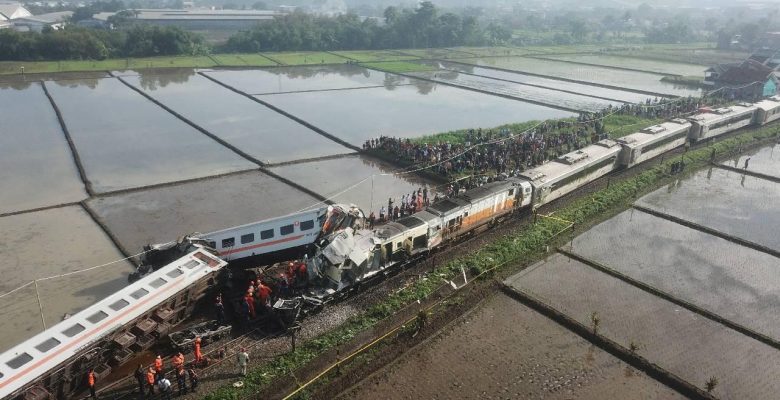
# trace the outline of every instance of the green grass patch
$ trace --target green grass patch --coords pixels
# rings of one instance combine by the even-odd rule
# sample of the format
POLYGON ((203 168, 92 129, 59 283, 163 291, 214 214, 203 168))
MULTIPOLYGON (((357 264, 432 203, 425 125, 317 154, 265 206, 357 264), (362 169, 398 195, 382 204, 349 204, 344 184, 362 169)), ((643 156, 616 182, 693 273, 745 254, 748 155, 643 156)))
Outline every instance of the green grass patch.
POLYGON ((380 70, 393 73, 400 73, 419 72, 434 71, 438 69, 433 66, 402 61, 398 61, 394 62, 385 62, 365 63, 361 63, 361 65, 366 67, 380 70))
POLYGON ((431 48, 427 49, 407 49, 399 50, 399 52, 415 56, 426 59, 447 59, 467 57, 472 55, 466 53, 455 50, 442 48, 431 48))
POLYGON ((615 139, 634 133, 646 127, 657 124, 664 120, 660 118, 654 119, 631 115, 622 115, 617 114, 608 116, 604 120, 604 129, 608 134, 610 138, 615 139))
POLYGON ((255 67, 274 66, 278 65, 277 63, 259 54, 253 53, 243 53, 241 54, 221 54, 213 55, 212 58, 221 66, 255 67))
POLYGON ((282 65, 306 65, 329 64, 341 64, 346 63, 348 59, 337 55, 325 52, 282 52, 280 53, 261 53, 264 55, 282 65))
POLYGON ((212 67, 218 64, 208 56, 182 56, 180 57, 161 57, 139 58, 130 58, 128 64, 128 68, 132 69, 153 68, 197 68, 212 67))
MULTIPOLYGON (((288 353, 275 358, 270 362, 251 370, 242 388, 224 387, 208 394, 204 398, 208 400, 231 400, 253 396, 274 380, 291 376, 297 370, 328 350, 348 342, 364 331, 407 305, 424 300, 441 285, 461 274, 461 269, 466 269, 473 277, 489 270, 508 272, 516 270, 518 264, 530 263, 540 259, 546 254, 548 245, 555 245, 569 225, 561 220, 571 221, 577 226, 586 226, 599 220, 609 211, 630 206, 639 195, 655 189, 668 180, 667 172, 674 159, 664 162, 628 179, 612 183, 609 187, 582 198, 558 210, 556 214, 557 219, 539 218, 537 222, 526 228, 511 233, 468 256, 458 258, 436 268, 405 288, 388 296, 380 303, 360 314, 352 317, 340 326, 327 333, 306 342, 294 353, 288 353)), ((718 154, 730 154, 737 149, 756 141, 780 137, 780 124, 746 132, 715 144, 686 153, 684 157, 690 172, 707 165, 713 150, 718 154)))
POLYGON ((342 51, 332 52, 343 57, 351 59, 360 62, 376 62, 399 61, 403 61, 419 59, 419 57, 411 55, 407 55, 388 50, 372 51, 368 50, 366 51, 342 51))
POLYGON ((497 46, 495 47, 454 47, 452 50, 468 54, 474 56, 518 56, 536 53, 523 48, 521 48, 502 46, 497 46))

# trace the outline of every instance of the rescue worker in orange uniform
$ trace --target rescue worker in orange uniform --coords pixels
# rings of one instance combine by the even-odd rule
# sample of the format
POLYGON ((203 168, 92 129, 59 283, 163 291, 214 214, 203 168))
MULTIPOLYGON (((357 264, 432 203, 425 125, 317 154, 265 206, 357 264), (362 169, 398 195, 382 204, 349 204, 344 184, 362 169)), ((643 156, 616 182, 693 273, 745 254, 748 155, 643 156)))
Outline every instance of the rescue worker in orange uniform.
POLYGON ((262 282, 260 282, 260 284, 258 288, 258 297, 260 301, 261 306, 265 309, 268 305, 268 301, 272 291, 269 287, 262 282))
POLYGON ((250 318, 254 319, 256 316, 254 301, 254 299, 251 291, 247 291, 246 295, 245 296, 245 300, 247 304, 249 312, 250 318))
POLYGON ((201 345, 201 340, 200 336, 196 336, 194 343, 194 349, 195 363, 199 365, 200 364, 202 360, 201 345))
POLYGON ((155 360, 154 362, 155 378, 158 380, 162 378, 163 374, 162 375, 163 367, 163 363, 162 359, 160 355, 158 355, 155 360))
POLYGON ((94 400, 98 399, 97 398, 95 390, 96 377, 95 376, 94 369, 90 368, 87 375, 87 380, 88 386, 90 393, 91 398, 94 400))
POLYGON ((150 366, 146 374, 146 381, 149 389, 148 394, 150 397, 154 396, 154 391, 156 380, 157 380, 156 375, 154 368, 150 366))
POLYGON ((184 357, 182 353, 180 352, 173 357, 172 362, 174 367, 177 371, 184 368, 184 357))

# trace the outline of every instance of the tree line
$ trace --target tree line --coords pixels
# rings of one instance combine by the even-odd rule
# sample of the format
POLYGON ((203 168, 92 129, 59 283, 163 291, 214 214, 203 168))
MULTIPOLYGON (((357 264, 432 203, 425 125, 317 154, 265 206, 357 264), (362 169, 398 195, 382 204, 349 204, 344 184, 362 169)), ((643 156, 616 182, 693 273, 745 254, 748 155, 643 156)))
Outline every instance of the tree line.
MULTIPOLYGON (((313 50, 346 50, 443 47, 465 45, 494 45, 508 42, 511 38, 511 30, 501 25, 491 24, 482 27, 475 17, 461 16, 451 13, 441 13, 431 2, 424 2, 415 9, 389 7, 385 10, 384 21, 362 19, 353 13, 332 17, 317 16, 299 12, 295 12, 234 35, 215 50, 222 52, 297 51, 313 50)), ((122 11, 110 20, 117 29, 109 30, 81 28, 71 23, 62 30, 47 29, 42 32, 18 32, 11 30, 0 30, 0 60, 16 60, 23 61, 46 60, 85 59, 98 60, 112 58, 205 54, 211 51, 202 36, 176 27, 160 27, 133 23, 131 11, 122 11)), ((74 14, 76 20, 88 19, 94 12, 121 9, 121 1, 114 0, 107 2, 97 2, 74 14)))
POLYGON ((255 27, 250 30, 241 32, 229 38, 221 50, 244 52, 271 51, 344 50, 382 49, 397 48, 424 48, 433 47, 494 45, 508 42, 512 35, 511 29, 492 23, 482 27, 474 16, 462 16, 452 13, 441 13, 431 2, 422 2, 416 9, 389 7, 385 9, 383 21, 372 19, 362 19, 356 15, 349 14, 332 17, 325 17, 296 12, 255 27))
POLYGON ((141 57, 192 54, 200 54, 208 51, 201 36, 188 32, 176 27, 164 27, 137 25, 125 29, 112 31, 91 29, 69 26, 61 30, 45 30, 41 32, 17 32, 10 29, 0 30, 0 61, 24 61, 81 59, 100 60, 108 58, 141 57))

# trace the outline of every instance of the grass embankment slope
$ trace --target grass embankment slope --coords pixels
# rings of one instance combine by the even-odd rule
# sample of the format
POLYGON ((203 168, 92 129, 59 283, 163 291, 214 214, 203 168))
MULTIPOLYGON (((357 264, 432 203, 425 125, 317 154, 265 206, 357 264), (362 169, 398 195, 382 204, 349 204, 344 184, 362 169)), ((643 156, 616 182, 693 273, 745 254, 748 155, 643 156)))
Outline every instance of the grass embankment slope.
MULTIPOLYGON (((611 211, 628 208, 638 196, 658 188, 673 178, 667 174, 674 159, 660 163, 626 179, 614 181, 608 187, 583 197, 557 210, 554 218, 541 218, 534 224, 505 236, 501 239, 486 246, 469 256, 456 259, 439 266, 365 311, 348 319, 345 323, 329 332, 301 345, 295 353, 287 353, 251 370, 242 388, 225 387, 208 394, 204 398, 214 400, 249 398, 277 379, 285 379, 325 352, 350 341, 358 335, 409 304, 424 300, 443 284, 461 274, 462 267, 473 277, 486 272, 507 275, 545 256, 550 249, 568 240, 560 235, 573 223, 575 227, 588 226, 598 221, 611 211)), ((746 132, 717 143, 688 152, 684 155, 689 172, 708 165, 713 149, 717 155, 727 155, 752 144, 780 136, 780 124, 746 132)), ((299 397, 305 398, 310 393, 302 392, 299 397)))

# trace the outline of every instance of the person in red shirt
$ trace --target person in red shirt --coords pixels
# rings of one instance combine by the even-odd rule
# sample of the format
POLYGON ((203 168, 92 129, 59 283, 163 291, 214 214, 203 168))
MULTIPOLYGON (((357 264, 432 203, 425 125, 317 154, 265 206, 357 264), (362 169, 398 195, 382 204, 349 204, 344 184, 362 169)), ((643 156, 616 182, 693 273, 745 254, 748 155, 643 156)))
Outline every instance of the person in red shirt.
POLYGON ((261 282, 258 288, 258 296, 262 307, 267 307, 268 305, 269 298, 272 292, 272 290, 266 285, 262 282, 261 282))
POLYGON ((155 360, 154 363, 155 375, 156 379, 160 379, 162 377, 163 363, 162 359, 160 355, 158 355, 155 360))
POLYGON ((194 349, 195 363, 199 365, 200 364, 202 360, 201 345, 201 340, 200 336, 196 336, 194 343, 194 349))
POLYGON ((148 394, 151 398, 154 394, 154 390, 156 381, 156 374, 154 368, 150 366, 146 374, 146 380, 149 390, 148 394))
POLYGON ((87 375, 87 380, 88 386, 90 393, 90 395, 93 400, 97 399, 95 388, 96 378, 94 371, 92 368, 90 368, 87 375))
POLYGON ((245 296, 244 300, 246 301, 248 307, 249 313, 250 318, 254 319, 256 316, 255 308, 254 303, 254 299, 252 293, 253 292, 248 291, 245 296))

